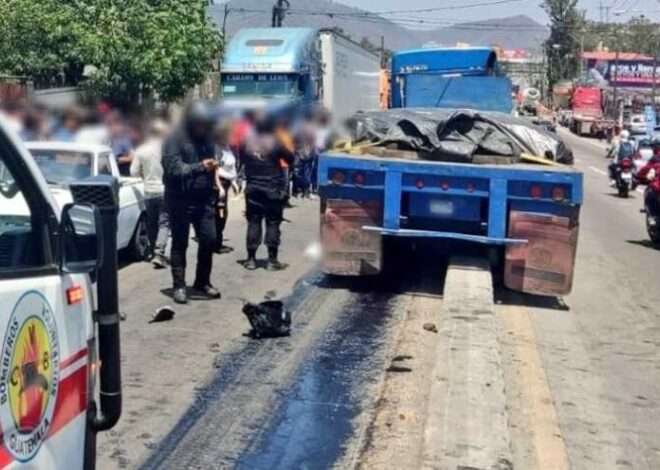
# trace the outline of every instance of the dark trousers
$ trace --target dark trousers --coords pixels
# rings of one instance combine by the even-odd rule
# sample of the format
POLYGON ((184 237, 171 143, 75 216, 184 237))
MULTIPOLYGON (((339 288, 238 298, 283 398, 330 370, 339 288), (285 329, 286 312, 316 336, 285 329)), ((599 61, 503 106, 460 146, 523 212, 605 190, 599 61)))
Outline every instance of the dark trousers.
POLYGON ((648 210, 652 216, 656 217, 660 217, 660 194, 654 191, 651 187, 647 187, 645 191, 645 205, 648 210))
POLYGON ((248 252, 252 251, 256 251, 262 242, 270 249, 277 249, 280 244, 280 226, 283 216, 284 200, 280 198, 274 198, 266 191, 251 189, 248 187, 246 191, 246 216, 248 225, 247 230, 247 237, 246 244, 248 252), (265 221, 265 238, 263 235, 262 226, 265 221))
POLYGON ((193 200, 180 198, 167 198, 167 204, 170 215, 171 229, 172 233, 171 266, 174 289, 185 287, 186 253, 188 245, 190 225, 193 224, 198 238, 198 246, 196 275, 194 285, 202 287, 210 284, 210 277, 212 266, 213 249, 216 242, 215 211, 215 206, 211 197, 206 200, 193 200))
POLYGON ((168 211, 166 210, 163 196, 151 196, 146 198, 145 197, 146 214, 147 234, 150 245, 150 249, 154 254, 165 257, 169 234, 170 229, 168 211))
POLYGON ((309 193, 311 188, 314 162, 312 157, 304 159, 297 157, 295 163, 293 185, 293 194, 297 195, 302 193, 304 195, 309 193))

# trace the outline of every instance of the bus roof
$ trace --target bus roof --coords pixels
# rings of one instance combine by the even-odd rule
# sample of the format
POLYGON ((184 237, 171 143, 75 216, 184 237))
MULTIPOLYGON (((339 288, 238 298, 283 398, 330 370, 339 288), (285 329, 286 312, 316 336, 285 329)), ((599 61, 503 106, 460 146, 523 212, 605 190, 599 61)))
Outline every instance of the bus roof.
POLYGON ((240 72, 244 73, 257 72, 265 72, 292 73, 297 72, 306 67, 315 52, 315 39, 317 30, 312 28, 248 28, 238 31, 230 40, 221 69, 222 72, 240 72))
POLYGON ((495 50, 488 47, 476 47, 468 48, 455 47, 451 48, 416 49, 397 52, 392 55, 392 74, 400 74, 422 72, 451 73, 466 73, 478 75, 483 74, 489 70, 498 75, 499 67, 495 50))

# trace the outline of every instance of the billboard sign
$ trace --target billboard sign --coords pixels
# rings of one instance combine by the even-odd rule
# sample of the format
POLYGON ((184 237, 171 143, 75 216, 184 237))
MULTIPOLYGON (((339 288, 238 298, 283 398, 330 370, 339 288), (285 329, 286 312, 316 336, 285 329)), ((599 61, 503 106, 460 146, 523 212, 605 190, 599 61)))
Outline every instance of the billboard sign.
MULTIPOLYGON (((587 66, 591 75, 599 80, 606 82, 612 87, 615 83, 622 87, 651 88, 653 84, 654 70, 654 64, 653 60, 604 60, 588 59, 587 66)), ((660 84, 660 65, 655 68, 655 76, 656 86, 660 84)))

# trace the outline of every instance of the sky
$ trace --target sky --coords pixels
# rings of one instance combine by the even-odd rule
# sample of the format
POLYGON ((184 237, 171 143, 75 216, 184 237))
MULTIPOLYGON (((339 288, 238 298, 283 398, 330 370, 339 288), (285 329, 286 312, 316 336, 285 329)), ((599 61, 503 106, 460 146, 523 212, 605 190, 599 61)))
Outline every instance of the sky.
MULTIPOLYGON (((547 24, 547 17, 539 5, 541 0, 519 0, 496 5, 453 11, 415 13, 402 13, 401 16, 406 18, 415 17, 422 17, 447 20, 453 22, 462 22, 504 17, 522 14, 527 15, 542 24, 547 24)), ((610 7, 610 21, 619 21, 643 14, 648 18, 655 21, 660 21, 660 0, 579 0, 578 7, 586 10, 587 18, 593 20, 600 20, 599 6, 610 7), (621 13, 616 15, 615 11, 621 13)), ((479 0, 407 0, 403 2, 399 0, 340 0, 338 2, 372 11, 394 11, 420 9, 474 3, 479 3, 479 0)), ((296 0, 290 0, 293 6, 296 0)), ((605 13, 603 9, 603 20, 605 20, 605 13)), ((397 16, 388 16, 389 19, 397 16)))

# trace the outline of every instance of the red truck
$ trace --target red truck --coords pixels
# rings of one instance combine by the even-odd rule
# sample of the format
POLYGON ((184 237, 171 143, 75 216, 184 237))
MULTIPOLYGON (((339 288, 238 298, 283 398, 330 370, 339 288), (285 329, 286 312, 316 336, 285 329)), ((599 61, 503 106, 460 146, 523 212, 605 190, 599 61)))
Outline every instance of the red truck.
POLYGON ((570 125, 571 131, 579 135, 587 135, 596 136, 609 134, 613 129, 614 125, 614 121, 605 117, 603 113, 601 102, 601 89, 594 87, 579 86, 574 89, 571 99, 570 104, 572 112, 572 119, 570 125))

